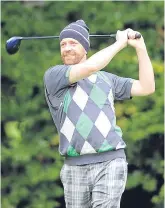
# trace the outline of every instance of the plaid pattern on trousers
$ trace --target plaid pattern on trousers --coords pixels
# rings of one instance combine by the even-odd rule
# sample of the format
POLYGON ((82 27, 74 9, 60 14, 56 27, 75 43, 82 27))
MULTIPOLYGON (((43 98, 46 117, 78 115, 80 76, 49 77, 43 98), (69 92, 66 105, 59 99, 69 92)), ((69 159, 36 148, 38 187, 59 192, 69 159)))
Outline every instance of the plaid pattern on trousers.
POLYGON ((116 158, 115 160, 103 162, 79 166, 71 166, 64 164, 61 170, 60 175, 62 183, 63 183, 66 208, 120 208, 120 202, 122 194, 125 188, 127 177, 127 163, 124 158, 116 158))

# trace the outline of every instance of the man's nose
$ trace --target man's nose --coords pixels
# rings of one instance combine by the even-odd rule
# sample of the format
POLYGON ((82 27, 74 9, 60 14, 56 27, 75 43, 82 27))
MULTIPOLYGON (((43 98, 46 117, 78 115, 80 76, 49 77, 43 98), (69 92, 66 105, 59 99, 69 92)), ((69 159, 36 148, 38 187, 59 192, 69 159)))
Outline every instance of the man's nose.
POLYGON ((70 51, 72 48, 70 44, 67 44, 65 47, 66 52, 67 51, 70 51))

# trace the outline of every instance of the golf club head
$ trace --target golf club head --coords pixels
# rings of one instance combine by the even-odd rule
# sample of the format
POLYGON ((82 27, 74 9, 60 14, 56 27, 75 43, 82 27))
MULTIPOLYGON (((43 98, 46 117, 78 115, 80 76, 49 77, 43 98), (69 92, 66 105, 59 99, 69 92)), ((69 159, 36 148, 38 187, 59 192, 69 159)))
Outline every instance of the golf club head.
POLYGON ((22 37, 14 37, 10 38, 10 39, 6 41, 6 49, 9 54, 15 54, 19 49, 21 43, 22 37))

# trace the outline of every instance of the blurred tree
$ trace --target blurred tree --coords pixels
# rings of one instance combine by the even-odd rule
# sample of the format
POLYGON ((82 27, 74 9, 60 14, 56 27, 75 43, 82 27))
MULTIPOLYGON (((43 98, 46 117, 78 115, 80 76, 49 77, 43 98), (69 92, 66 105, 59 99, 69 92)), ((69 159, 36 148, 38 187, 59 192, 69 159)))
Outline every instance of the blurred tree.
MULTIPOLYGON (((2 121, 1 125, 2 133, 2 208, 46 208, 63 207, 60 197, 63 197, 63 189, 59 177, 60 169, 63 163, 63 158, 59 156, 58 149, 58 136, 48 109, 44 96, 43 77, 44 73, 49 67, 60 63, 59 42, 56 40, 43 40, 23 41, 20 50, 17 54, 10 56, 5 51, 5 41, 12 36, 27 36, 58 35, 62 28, 69 23, 78 19, 84 19, 89 26, 91 33, 105 34, 128 28, 129 27, 142 33, 146 42, 149 54, 151 58, 155 73, 156 83, 156 91, 153 95, 146 97, 135 97, 130 101, 120 102, 116 102, 117 123, 123 130, 124 134, 124 138, 127 144, 127 154, 129 165, 129 172, 127 186, 122 202, 122 207, 147 208, 158 208, 163 207, 163 188, 164 184, 163 177, 163 95, 163 59, 164 55, 163 40, 164 31, 163 16, 163 12, 164 2, 159 1, 149 2, 130 1, 126 2, 90 2, 80 1, 68 2, 64 1, 56 2, 36 2, 32 3, 23 1, 9 2, 5 1, 1 3, 2 11, 1 23, 2 33, 2 42, 1 46, 2 56, 1 96, 2 100, 2 121), (139 198, 143 196, 143 201, 139 198)), ((111 72, 120 76, 138 78, 138 71, 137 60, 135 52, 132 48, 128 47, 118 54, 104 70, 111 72)), ((91 49, 89 56, 108 45, 113 43, 114 39, 91 39, 91 49)))

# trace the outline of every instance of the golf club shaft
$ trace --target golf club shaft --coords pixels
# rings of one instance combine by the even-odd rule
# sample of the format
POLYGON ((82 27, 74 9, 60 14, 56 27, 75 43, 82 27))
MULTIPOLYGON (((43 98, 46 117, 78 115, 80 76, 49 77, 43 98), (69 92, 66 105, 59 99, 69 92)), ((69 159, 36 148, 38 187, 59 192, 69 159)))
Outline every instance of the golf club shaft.
MULTIPOLYGON (((17 37, 22 40, 39 39, 46 39, 55 38, 59 38, 59 36, 35 36, 33 37, 17 37)), ((109 37, 116 37, 116 34, 112 34, 100 35, 92 34, 94 35, 89 35, 89 37, 106 38, 109 37)), ((141 36, 141 34, 140 33, 136 33, 135 38, 140 38, 141 36)))
MULTIPOLYGON (((59 38, 59 36, 36 36, 32 37, 18 37, 22 40, 37 39, 44 39, 55 38, 59 38)), ((91 37, 97 37, 100 38, 98 37, 102 38, 105 37, 103 38, 110 37, 116 37, 116 34, 112 34, 108 35, 88 35, 91 37)))

